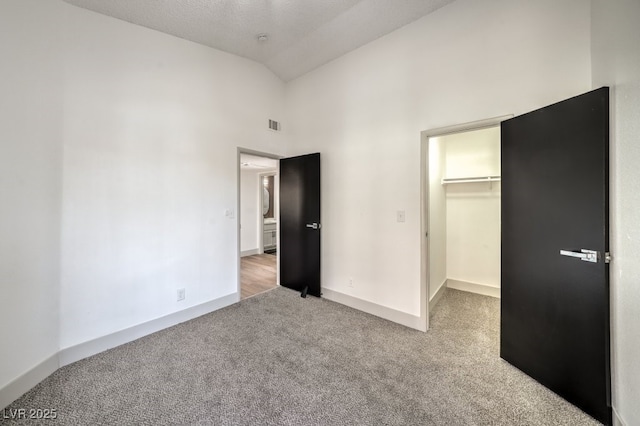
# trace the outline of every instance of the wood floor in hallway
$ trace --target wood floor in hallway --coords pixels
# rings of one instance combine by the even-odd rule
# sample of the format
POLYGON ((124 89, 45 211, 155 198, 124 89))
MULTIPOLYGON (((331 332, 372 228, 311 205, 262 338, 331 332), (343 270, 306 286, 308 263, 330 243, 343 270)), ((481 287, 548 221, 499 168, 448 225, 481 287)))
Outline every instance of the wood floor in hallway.
POLYGON ((241 258, 241 299, 243 299, 271 289, 277 287, 277 257, 273 254, 260 254, 258 255, 247 256, 241 258))

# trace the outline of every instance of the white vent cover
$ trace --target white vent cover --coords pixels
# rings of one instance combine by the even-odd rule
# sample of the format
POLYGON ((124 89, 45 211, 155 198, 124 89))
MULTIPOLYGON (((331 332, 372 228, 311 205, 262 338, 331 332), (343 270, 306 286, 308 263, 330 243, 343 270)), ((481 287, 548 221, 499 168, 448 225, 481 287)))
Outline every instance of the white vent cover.
POLYGON ((280 123, 274 120, 269 119, 269 129, 276 131, 279 131, 281 128, 280 123))

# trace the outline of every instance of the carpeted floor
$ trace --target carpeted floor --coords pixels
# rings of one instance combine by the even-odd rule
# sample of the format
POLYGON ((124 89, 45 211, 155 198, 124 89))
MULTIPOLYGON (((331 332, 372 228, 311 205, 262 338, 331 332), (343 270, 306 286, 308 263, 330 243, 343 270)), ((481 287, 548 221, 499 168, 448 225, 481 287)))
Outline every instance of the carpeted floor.
POLYGON ((299 294, 281 287, 223 309, 62 368, 6 409, 22 408, 57 409, 59 424, 114 424, 317 425, 586 425, 598 423, 499 358, 499 300, 449 289, 432 313, 431 330, 427 333, 418 332, 323 299, 299 298, 299 294))

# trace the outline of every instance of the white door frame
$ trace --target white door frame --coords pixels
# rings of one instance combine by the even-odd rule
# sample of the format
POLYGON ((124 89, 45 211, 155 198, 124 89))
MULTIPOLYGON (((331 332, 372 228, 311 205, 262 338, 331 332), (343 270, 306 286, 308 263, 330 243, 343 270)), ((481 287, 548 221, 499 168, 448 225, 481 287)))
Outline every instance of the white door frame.
MULTIPOLYGON (((237 225, 236 246, 237 244, 236 255, 237 283, 236 287, 237 295, 237 302, 241 297, 241 215, 241 155, 246 154, 278 160, 277 170, 274 175, 279 176, 279 160, 284 157, 279 155, 255 150, 246 148, 237 147, 237 157, 236 161, 237 167, 237 173, 236 198, 237 202, 236 206, 237 216, 236 214, 237 225)), ((277 255, 276 276, 276 282, 279 286, 280 280, 280 257, 277 255)), ((279 253, 279 230, 280 224, 277 220, 277 235, 276 248, 279 253)), ((262 251, 262 235, 260 235, 259 240, 261 247, 258 248, 262 251)), ((279 211, 279 205, 277 205, 276 211, 279 211)), ((266 173, 264 174, 274 174, 272 172, 266 173)), ((279 203, 279 198, 277 203, 279 203)))
POLYGON ((429 138, 436 137, 499 126, 501 122, 513 117, 513 115, 506 115, 477 121, 443 127, 421 131, 421 192, 421 221, 420 232, 421 246, 420 297, 420 316, 421 328, 425 331, 429 329, 429 297, 430 291, 429 272, 430 268, 429 259, 429 187, 429 138))

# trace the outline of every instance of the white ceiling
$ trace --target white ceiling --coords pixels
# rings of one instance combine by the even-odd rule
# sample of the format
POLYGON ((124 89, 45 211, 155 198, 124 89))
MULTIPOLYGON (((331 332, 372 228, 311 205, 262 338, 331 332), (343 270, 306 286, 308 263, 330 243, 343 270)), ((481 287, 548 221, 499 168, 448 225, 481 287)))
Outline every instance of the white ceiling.
POLYGON ((69 3, 94 11, 251 59, 264 64, 284 81, 288 81, 411 22, 455 0, 64 0, 69 3), (258 34, 267 34, 268 40, 264 42, 258 40, 258 34))

